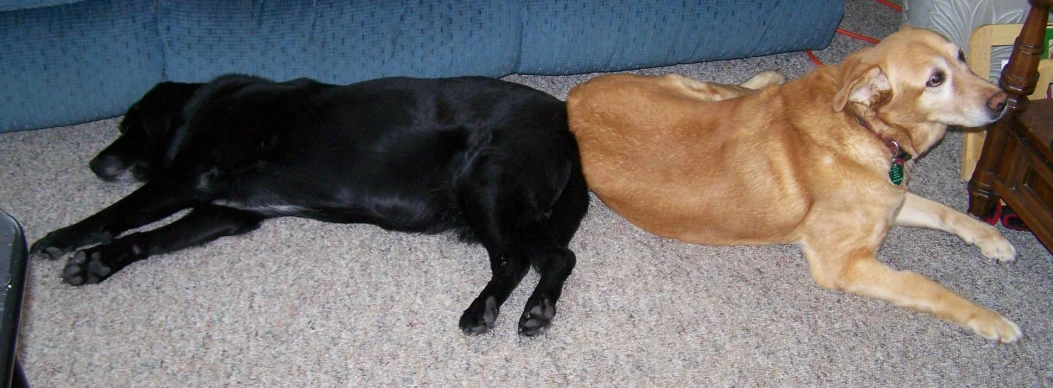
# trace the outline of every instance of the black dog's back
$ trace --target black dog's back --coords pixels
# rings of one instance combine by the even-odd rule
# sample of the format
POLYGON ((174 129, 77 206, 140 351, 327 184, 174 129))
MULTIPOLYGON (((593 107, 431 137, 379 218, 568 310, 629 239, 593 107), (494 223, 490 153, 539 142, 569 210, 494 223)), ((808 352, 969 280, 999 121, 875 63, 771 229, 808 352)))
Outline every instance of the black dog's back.
POLYGON ((535 214, 548 212, 578 166, 575 141, 567 129, 565 107, 561 101, 528 87, 481 78, 466 78, 427 80, 395 78, 369 81, 349 86, 331 86, 303 79, 280 84, 261 81, 242 84, 238 90, 215 88, 216 97, 206 97, 189 124, 189 139, 173 160, 173 170, 183 173, 191 170, 218 204, 273 216, 292 215, 334 222, 368 222, 399 231, 436 232, 457 228, 466 231, 457 198, 474 191, 473 183, 483 182, 516 189, 523 197, 518 199, 535 214))
MULTIPOLYGON (((304 79, 278 83, 247 76, 226 76, 204 85, 171 84, 155 87, 137 106, 158 105, 157 101, 183 100, 182 108, 151 115, 126 116, 122 139, 136 135, 138 129, 172 123, 162 136, 143 136, 157 143, 145 148, 165 150, 161 160, 151 163, 149 181, 136 192, 85 221, 53 233, 33 245, 33 250, 55 257, 78 247, 99 242, 187 207, 195 210, 173 224, 141 234, 132 234, 73 255, 63 277, 73 285, 101 281, 128 264, 148 256, 254 229, 262 219, 279 216, 298 216, 333 222, 374 224, 392 230, 426 233, 453 231, 466 240, 482 243, 488 252, 494 278, 461 317, 462 330, 477 334, 492 328, 498 309, 532 265, 542 276, 520 320, 520 333, 531 335, 543 331, 555 313, 555 304, 576 260, 567 247, 587 209, 588 198, 575 140, 568 129, 564 102, 529 87, 481 77, 437 79, 385 78, 341 87, 304 79), (184 91, 197 88, 188 98, 184 91)), ((95 159, 113 158, 120 153, 113 145, 95 159)))

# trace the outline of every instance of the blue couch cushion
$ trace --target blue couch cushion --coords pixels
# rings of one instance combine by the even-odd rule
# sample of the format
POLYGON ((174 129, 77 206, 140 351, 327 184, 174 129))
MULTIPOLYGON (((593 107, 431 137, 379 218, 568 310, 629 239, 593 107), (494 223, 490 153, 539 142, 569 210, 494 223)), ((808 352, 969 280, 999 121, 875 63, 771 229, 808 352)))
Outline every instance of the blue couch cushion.
POLYGON ((527 74, 568 74, 603 71, 615 71, 668 65, 757 56, 808 49, 820 49, 828 46, 844 12, 844 1, 818 0, 681 0, 661 3, 632 0, 563 0, 559 1, 525 1, 522 57, 517 72, 527 74))
POLYGON ((0 11, 23 10, 28 9, 70 4, 86 0, 0 0, 0 11))
POLYGON ((341 84, 385 76, 443 77, 460 75, 565 74, 621 70, 760 55, 827 46, 843 14, 844 0, 609 0, 247 0, 225 1, 153 0, 0 0, 0 45, 0 132, 71 124, 120 115, 157 81, 205 81, 224 73, 245 73, 281 80, 304 77, 341 84))
POLYGON ((164 59, 157 49, 159 43, 151 2, 116 0, 95 0, 66 5, 0 13, 0 92, 0 132, 71 124, 120 115, 147 90, 162 79, 164 59))
POLYGON ((502 76, 514 72, 518 57, 521 30, 519 1, 508 0, 464 1, 405 0, 401 1, 342 0, 322 0, 309 2, 293 0, 263 0, 230 2, 158 0, 160 30, 168 59, 167 76, 172 81, 195 82, 208 80, 220 74, 234 72, 258 75, 278 80, 308 77, 331 83, 348 83, 377 77, 401 75, 423 77, 466 75, 502 76))

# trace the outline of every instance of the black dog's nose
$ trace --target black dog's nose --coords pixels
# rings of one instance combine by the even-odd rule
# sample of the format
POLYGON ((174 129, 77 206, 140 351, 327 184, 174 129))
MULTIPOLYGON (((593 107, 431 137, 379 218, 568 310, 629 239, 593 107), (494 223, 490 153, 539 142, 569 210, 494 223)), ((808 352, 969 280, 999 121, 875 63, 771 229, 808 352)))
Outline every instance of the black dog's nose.
POLYGON ((100 155, 89 162, 89 169, 100 178, 106 181, 114 181, 124 170, 124 164, 118 157, 111 155, 100 155))
POLYGON ((97 175, 103 175, 101 174, 103 167, 104 163, 100 157, 96 157, 89 162, 89 167, 91 171, 97 175))

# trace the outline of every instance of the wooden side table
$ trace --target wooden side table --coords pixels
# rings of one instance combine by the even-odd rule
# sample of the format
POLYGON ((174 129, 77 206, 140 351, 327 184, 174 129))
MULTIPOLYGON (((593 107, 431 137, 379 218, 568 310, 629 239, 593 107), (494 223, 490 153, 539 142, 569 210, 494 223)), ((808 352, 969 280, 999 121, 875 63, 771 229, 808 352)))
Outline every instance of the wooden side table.
MULTIPOLYGON (((1012 45, 1021 32, 1022 24, 988 24, 977 27, 970 36, 967 54, 967 62, 971 70, 985 79, 992 69, 992 48, 1012 45)), ((975 171, 975 167, 982 151, 985 135, 984 130, 972 130, 964 133, 961 166, 961 179, 965 181, 970 179, 975 171)), ((1039 63, 1035 90, 1028 98, 1032 100, 1042 99, 1046 97, 1046 87, 1042 87, 1053 82, 1053 59, 1042 59, 1039 63)))
POLYGON ((969 183, 970 213, 985 220, 992 214, 999 199, 1004 200, 1047 248, 1053 251, 1053 161, 1053 103, 1049 100, 1029 101, 1027 96, 1034 91, 1037 80, 1037 70, 1043 48, 1045 28, 1053 0, 1029 0, 1031 7, 1007 65, 1002 73, 1000 84, 1008 95, 1007 103, 1009 111, 1005 117, 988 127, 988 135, 975 171, 969 183))
POLYGON ((1010 126, 1004 149, 1001 155, 1000 170, 993 182, 994 189, 1007 204, 1018 213, 1024 222, 1047 248, 1053 250, 1053 189, 1053 149, 1053 100, 1046 99, 1031 102, 1027 110, 1021 114, 1010 126))

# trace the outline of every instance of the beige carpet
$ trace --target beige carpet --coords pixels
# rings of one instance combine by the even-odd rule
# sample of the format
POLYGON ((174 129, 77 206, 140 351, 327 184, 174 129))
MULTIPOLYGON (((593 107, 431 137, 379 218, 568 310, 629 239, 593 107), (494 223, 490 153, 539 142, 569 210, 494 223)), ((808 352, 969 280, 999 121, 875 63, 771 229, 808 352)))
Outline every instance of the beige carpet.
MULTIPOLYGON (((390 233, 371 226, 337 225, 298 219, 270 220, 256 232, 136 263, 101 285, 76 288, 59 283, 62 262, 31 261, 19 353, 32 384, 39 387, 224 386, 841 386, 1053 386, 1053 257, 1028 233, 1006 232, 1020 253, 1017 263, 997 265, 952 236, 928 230, 894 229, 879 257, 894 267, 920 272, 1016 321, 1026 333, 1021 343, 999 346, 957 326, 873 300, 824 290, 813 285, 801 254, 793 246, 709 247, 656 238, 634 227, 595 201, 571 247, 578 254, 578 266, 568 282, 552 329, 540 338, 523 339, 515 334, 518 316, 538 276, 531 274, 507 303, 492 334, 464 337, 456 326, 459 315, 490 277, 484 250, 463 245, 448 237, 390 233)), ((89 215, 134 189, 132 185, 108 184, 95 179, 85 164, 117 135, 114 119, 75 126, 0 135, 0 206, 21 221, 30 240, 89 215)), ((961 134, 954 134, 918 163, 911 188, 918 193, 962 210, 966 205, 966 188, 957 178, 961 134)), ((793 78, 813 68, 802 52, 759 58, 652 69, 646 73, 680 72, 705 79, 733 82, 765 68, 780 68, 793 78)), ((901 16, 869 0, 850 0, 843 28, 879 37, 894 31, 901 16)), ((590 76, 560 77, 509 76, 563 98, 570 87, 590 76)), ((817 54, 832 63, 863 43, 839 36, 832 47, 817 54)))

